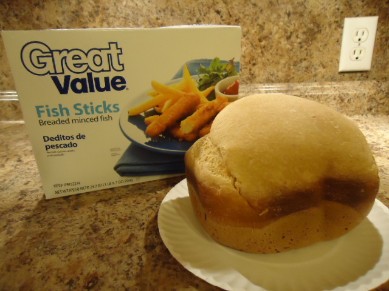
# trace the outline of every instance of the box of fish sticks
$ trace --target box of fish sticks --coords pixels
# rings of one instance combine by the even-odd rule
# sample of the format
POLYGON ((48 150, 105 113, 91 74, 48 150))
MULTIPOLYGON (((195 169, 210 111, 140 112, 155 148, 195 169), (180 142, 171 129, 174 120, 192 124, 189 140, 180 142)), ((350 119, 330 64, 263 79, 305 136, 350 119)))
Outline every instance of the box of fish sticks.
POLYGON ((26 128, 31 140, 46 197, 48 199, 169 177, 184 173, 184 153, 198 139, 207 134, 214 118, 238 93, 241 49, 241 30, 239 26, 217 25, 194 25, 153 28, 93 29, 75 29, 20 31, 1 31, 23 114, 26 128), (222 83, 224 88, 216 90, 222 83))

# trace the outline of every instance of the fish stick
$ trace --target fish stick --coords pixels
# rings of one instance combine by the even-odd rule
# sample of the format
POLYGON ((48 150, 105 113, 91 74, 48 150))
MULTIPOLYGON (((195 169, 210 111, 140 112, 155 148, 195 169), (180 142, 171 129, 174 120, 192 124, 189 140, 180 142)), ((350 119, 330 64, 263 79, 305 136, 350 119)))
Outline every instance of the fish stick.
POLYGON ((163 133, 167 128, 171 127, 181 119, 191 114, 195 111, 197 106, 200 102, 199 96, 195 94, 185 94, 179 99, 170 107, 151 123, 146 129, 146 134, 151 137, 155 137, 163 133))
POLYGON ((200 91, 205 97, 209 97, 207 96, 214 90, 215 86, 211 86, 207 88, 202 91, 200 91))
POLYGON ((212 122, 211 120, 211 122, 207 124, 199 130, 199 137, 202 137, 209 133, 212 125, 213 120, 212 122))
POLYGON ((192 142, 194 141, 199 137, 197 133, 194 133, 184 134, 181 129, 178 123, 177 125, 176 125, 169 129, 169 132, 172 136, 180 141, 185 141, 192 142))
POLYGON ((197 131, 212 120, 221 110, 223 108, 224 108, 223 104, 228 102, 226 98, 222 97, 219 97, 214 100, 209 102, 204 103, 202 106, 191 115, 186 118, 182 121, 181 121, 180 125, 182 132, 186 134, 197 131))

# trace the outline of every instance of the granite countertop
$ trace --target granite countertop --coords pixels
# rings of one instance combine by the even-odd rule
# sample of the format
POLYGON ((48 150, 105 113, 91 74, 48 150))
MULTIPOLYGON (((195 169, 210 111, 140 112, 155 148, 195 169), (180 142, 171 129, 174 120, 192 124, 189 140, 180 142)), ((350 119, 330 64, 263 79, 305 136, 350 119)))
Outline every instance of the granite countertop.
MULTIPOLYGON (((172 187, 184 178, 184 175, 162 180, 104 190, 49 200, 45 200, 36 163, 23 121, 18 118, 11 118, 14 113, 18 114, 17 101, 6 103, 0 100, 0 109, 9 113, 2 112, 0 123, 0 193, 2 202, 0 208, 0 290, 79 290, 83 289, 106 290, 220 290, 198 278, 185 269, 172 257, 160 238, 157 225, 157 214, 161 201, 172 187)), ((341 110, 358 124, 369 142, 379 168, 381 181, 378 199, 389 207, 389 118, 386 97, 375 101, 368 100, 362 95, 355 96, 355 91, 347 89, 350 84, 339 86, 331 84, 300 85, 296 84, 242 85, 242 93, 265 92, 285 92, 312 98, 341 110), (377 103, 383 106, 371 106, 377 103)), ((377 86, 364 83, 359 86, 366 91, 377 90, 377 86)), ((376 290, 384 290, 389 287, 387 283, 376 290)))

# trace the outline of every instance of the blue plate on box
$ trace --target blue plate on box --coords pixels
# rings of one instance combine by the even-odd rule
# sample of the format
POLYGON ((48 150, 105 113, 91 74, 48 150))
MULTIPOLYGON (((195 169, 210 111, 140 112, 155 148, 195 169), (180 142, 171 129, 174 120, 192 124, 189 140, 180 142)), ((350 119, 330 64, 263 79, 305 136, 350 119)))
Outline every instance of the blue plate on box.
MULTIPOLYGON (((122 112, 120 116, 120 127, 124 135, 131 141, 142 147, 146 148, 153 151, 164 153, 183 155, 189 148, 193 144, 192 142, 180 141, 176 139, 166 136, 161 136, 153 138, 146 135, 145 131, 147 126, 144 121, 145 117, 145 114, 138 115, 134 116, 128 116, 128 110, 133 107, 146 101, 151 97, 146 93, 150 92, 148 91, 141 94, 137 97, 132 100, 122 112)), ((180 81, 180 79, 176 79, 169 82, 166 84, 172 84, 180 81)))

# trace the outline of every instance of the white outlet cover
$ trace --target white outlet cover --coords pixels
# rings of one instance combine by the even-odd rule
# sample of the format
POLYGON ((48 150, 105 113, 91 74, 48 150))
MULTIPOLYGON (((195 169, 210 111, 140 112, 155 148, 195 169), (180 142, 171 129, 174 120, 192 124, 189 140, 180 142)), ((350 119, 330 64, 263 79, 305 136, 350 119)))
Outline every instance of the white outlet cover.
POLYGON ((372 16, 368 17, 363 17, 345 18, 344 23, 339 65, 339 72, 366 71, 370 70, 371 66, 373 53, 378 20, 378 16, 372 16))

